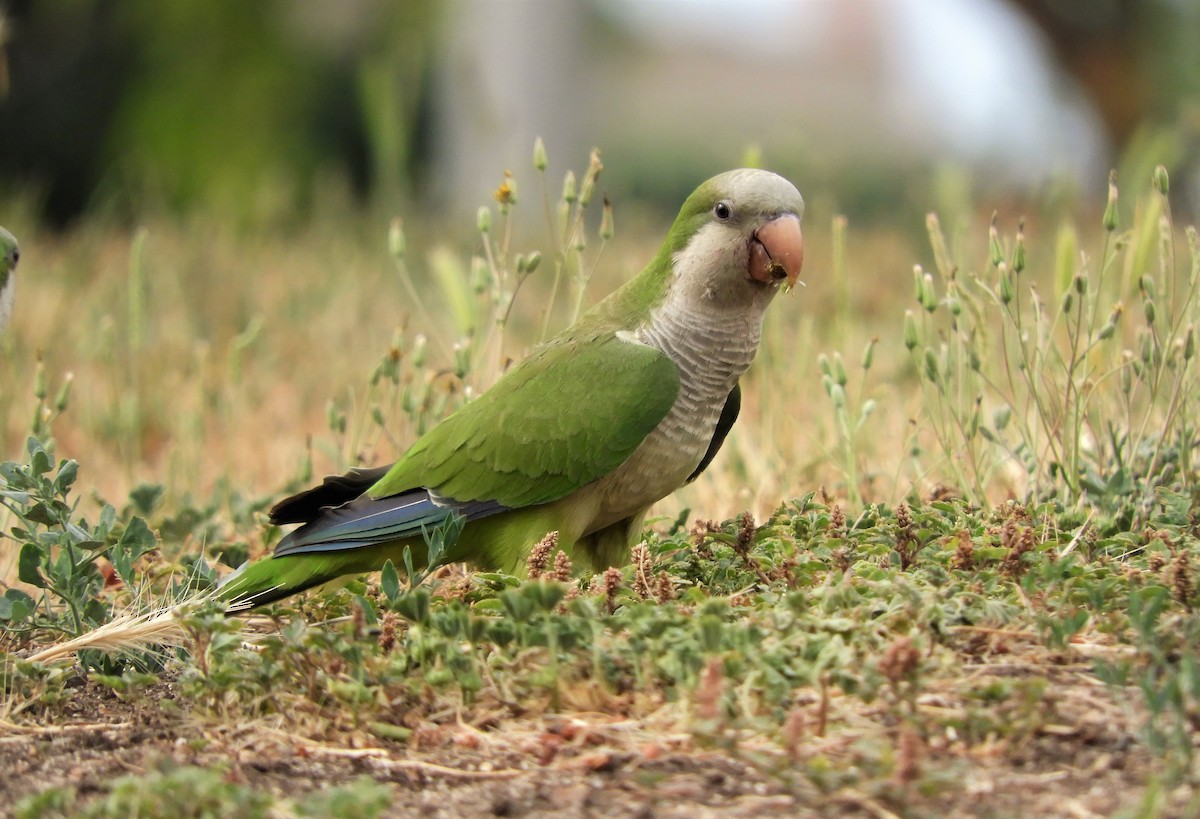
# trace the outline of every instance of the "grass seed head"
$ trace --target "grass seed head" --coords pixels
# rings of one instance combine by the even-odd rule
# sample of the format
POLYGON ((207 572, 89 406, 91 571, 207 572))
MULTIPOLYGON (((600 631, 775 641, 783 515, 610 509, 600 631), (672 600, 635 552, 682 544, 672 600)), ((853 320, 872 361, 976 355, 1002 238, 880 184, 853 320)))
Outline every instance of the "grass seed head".
POLYGON ((532 549, 527 560, 527 574, 530 579, 537 579, 542 577, 549 565, 551 555, 558 546, 558 531, 553 531, 546 534, 532 549))
POLYGON ((1155 190, 1165 197, 1169 195, 1169 177, 1168 172, 1164 165, 1160 164, 1155 167, 1152 178, 1155 190))
POLYGON ((396 642, 396 623, 397 617, 395 613, 387 610, 383 615, 378 641, 381 651, 385 654, 390 653, 394 647, 396 642))
POLYGON ((1004 258, 1003 247, 1001 243, 999 233, 996 224, 997 214, 993 211, 992 220, 989 229, 989 257, 993 267, 997 267, 1004 262, 1004 258))
POLYGON ((569 582, 572 576, 573 567, 570 559, 566 552, 560 550, 555 555, 553 569, 550 575, 551 579, 560 582, 569 582))
POLYGON ((601 239, 608 240, 613 238, 614 234, 614 218, 612 205, 607 195, 603 196, 603 203, 600 227, 599 232, 601 239))
POLYGON ((1103 215, 1102 222, 1103 228, 1110 233, 1116 229, 1118 224, 1118 189, 1116 183, 1116 170, 1110 172, 1108 187, 1108 194, 1106 207, 1103 215))
POLYGON ((903 336, 904 344, 907 350, 911 351, 916 348, 919 342, 919 335, 915 317, 911 309, 906 309, 905 314, 903 330, 903 336))
POLYGON ((845 513, 839 504, 834 503, 831 508, 830 517, 830 536, 838 538, 843 538, 847 535, 845 513))
POLYGON ((535 140, 533 154, 533 164, 536 170, 540 171, 545 171, 548 165, 548 157, 545 145, 542 138, 539 135, 535 140))
POLYGON ((600 581, 600 585, 605 598, 605 606, 608 613, 611 614, 615 611, 617 602, 617 597, 623 582, 621 571, 615 567, 609 567, 601 576, 600 581))
POLYGON ((959 531, 957 536, 958 542, 954 555, 951 558, 950 564, 952 568, 965 571, 973 568, 974 555, 973 557, 974 546, 968 531, 964 529, 959 531))
POLYGON ((597 180, 604 166, 600 158, 600 148, 593 148, 589 157, 589 165, 584 177, 579 196, 580 205, 586 207, 594 194, 597 180))
POLYGON ((654 596, 655 600, 660 604, 664 604, 676 598, 676 591, 670 575, 664 570, 660 570, 655 581, 654 596))

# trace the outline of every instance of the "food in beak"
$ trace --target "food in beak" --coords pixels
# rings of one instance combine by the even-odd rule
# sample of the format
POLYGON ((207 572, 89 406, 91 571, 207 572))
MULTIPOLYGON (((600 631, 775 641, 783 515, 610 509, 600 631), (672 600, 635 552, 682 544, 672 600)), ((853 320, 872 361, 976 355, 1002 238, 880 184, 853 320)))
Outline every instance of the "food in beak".
POLYGON ((748 278, 764 284, 775 283, 786 279, 789 286, 793 286, 797 280, 803 264, 803 241, 799 218, 794 214, 783 214, 767 222, 755 231, 750 241, 750 254, 747 272, 748 278))

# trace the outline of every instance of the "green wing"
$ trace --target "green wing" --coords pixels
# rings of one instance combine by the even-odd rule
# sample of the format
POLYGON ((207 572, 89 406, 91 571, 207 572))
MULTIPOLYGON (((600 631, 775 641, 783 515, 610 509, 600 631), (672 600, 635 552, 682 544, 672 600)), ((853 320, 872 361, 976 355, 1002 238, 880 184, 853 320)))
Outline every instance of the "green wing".
POLYGON ((674 362, 653 347, 621 339, 611 332, 583 338, 571 338, 542 347, 478 398, 427 432, 367 494, 377 499, 424 487, 440 497, 461 502, 492 501, 512 509, 554 501, 605 475, 621 464, 659 423, 674 403, 680 383, 674 362))

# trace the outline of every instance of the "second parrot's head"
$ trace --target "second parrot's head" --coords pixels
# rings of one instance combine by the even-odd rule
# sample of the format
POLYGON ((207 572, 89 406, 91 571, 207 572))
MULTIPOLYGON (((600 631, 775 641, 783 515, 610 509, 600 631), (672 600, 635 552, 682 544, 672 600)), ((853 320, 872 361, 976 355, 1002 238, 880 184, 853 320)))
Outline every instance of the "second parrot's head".
POLYGON ((795 285, 803 263, 803 241, 800 223, 804 208, 803 197, 787 179, 765 170, 741 169, 719 174, 701 185, 685 202, 670 234, 675 280, 671 286, 694 290, 701 298, 732 307, 767 303, 782 284, 795 285))

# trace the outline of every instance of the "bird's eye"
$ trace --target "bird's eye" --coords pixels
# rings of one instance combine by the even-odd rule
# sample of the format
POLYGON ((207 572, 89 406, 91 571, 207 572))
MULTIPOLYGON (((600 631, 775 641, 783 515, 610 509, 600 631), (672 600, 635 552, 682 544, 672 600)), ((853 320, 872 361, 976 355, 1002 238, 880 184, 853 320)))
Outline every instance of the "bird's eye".
POLYGON ((719 220, 724 221, 728 220, 732 215, 732 209, 729 203, 724 201, 720 201, 714 206, 713 211, 714 216, 719 220))

